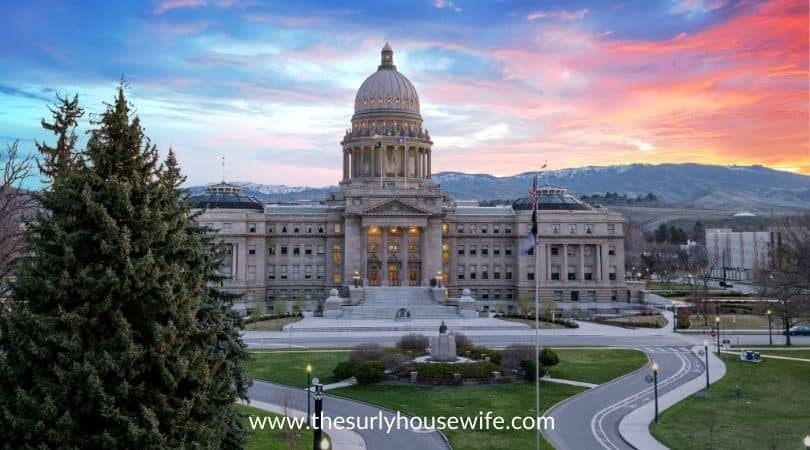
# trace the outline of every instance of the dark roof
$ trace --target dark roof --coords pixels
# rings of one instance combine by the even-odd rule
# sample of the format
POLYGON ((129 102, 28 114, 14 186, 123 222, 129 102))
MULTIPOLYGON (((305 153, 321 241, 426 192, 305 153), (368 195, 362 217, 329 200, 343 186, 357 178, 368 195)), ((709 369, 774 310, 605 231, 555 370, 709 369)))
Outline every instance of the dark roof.
MULTIPOLYGON (((567 193, 564 188, 553 186, 541 186, 537 188, 538 198, 538 210, 592 210, 593 208, 588 204, 567 193)), ((522 210, 532 210, 533 206, 530 197, 516 199, 512 204, 512 208, 517 211, 522 210)))
POLYGON ((264 211, 264 205, 262 201, 252 196, 243 195, 241 187, 222 182, 217 184, 207 186, 203 194, 191 197, 190 200, 193 208, 206 209, 246 209, 264 211))

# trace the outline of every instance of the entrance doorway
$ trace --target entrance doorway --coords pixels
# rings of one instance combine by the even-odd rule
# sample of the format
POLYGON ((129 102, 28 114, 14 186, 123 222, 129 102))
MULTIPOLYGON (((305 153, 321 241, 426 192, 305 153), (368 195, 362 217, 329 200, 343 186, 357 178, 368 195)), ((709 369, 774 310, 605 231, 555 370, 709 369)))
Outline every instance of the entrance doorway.
POLYGON ((419 282, 420 264, 418 263, 408 263, 408 286, 418 286, 419 282))
POLYGON ((401 284, 400 274, 401 268, 400 264, 396 263, 388 264, 388 286, 400 286, 401 284))
POLYGON ((371 286, 380 286, 380 269, 379 264, 374 263, 370 263, 368 269, 368 284, 371 286))

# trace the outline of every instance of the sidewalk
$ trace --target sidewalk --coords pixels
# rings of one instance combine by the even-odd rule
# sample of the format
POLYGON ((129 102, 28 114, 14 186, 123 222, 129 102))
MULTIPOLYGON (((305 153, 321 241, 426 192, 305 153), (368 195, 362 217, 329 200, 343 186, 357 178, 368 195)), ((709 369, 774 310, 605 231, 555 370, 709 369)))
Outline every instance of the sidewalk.
MULTIPOLYGON (((654 418, 654 400, 639 407, 624 417, 619 424, 619 433, 628 444, 637 449, 650 450, 664 450, 668 449, 652 437, 649 431, 649 426, 654 418)), ((659 397, 659 413, 665 410, 680 401, 705 388, 705 368, 701 375, 659 397)), ((726 370, 725 365, 714 353, 710 351, 709 356, 710 383, 714 383, 725 375, 726 370)), ((696 355, 704 346, 696 346, 691 349, 696 355)))
MULTIPOLYGON (((332 443, 332 449, 337 450, 366 450, 365 440, 357 433, 352 431, 330 428, 327 433, 332 443)), ((282 405, 273 404, 255 400, 251 400, 250 403, 240 402, 240 403, 273 413, 293 417, 307 417, 305 412, 289 408, 285 409, 282 405)))
POLYGON ((540 378, 541 381, 545 381, 554 383, 571 385, 575 386, 584 387, 590 389, 600 385, 596 384, 566 379, 561 379, 545 376, 540 378))

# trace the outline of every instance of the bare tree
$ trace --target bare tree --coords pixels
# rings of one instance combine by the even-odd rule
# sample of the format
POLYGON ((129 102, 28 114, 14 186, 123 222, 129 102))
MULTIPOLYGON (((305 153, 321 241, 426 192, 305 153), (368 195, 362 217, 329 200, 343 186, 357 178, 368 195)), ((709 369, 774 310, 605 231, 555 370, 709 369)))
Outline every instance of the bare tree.
POLYGON ((694 302, 701 303, 703 307, 704 325, 708 326, 707 312, 708 285, 713 273, 717 268, 719 264, 719 259, 716 252, 708 252, 705 246, 699 245, 694 245, 686 248, 680 251, 680 267, 686 274, 688 282, 692 291, 692 298, 694 302))
POLYGON ((645 254, 644 260, 651 272, 655 273, 662 282, 669 288, 671 283, 681 272, 680 246, 676 244, 650 244, 650 249, 645 254))
POLYGON ((35 203, 33 197, 23 188, 23 184, 31 175, 33 158, 29 155, 22 155, 18 148, 18 142, 15 141, 4 149, 0 149, 0 169, 2 173, 0 180, 0 311, 4 309, 3 301, 9 290, 9 281, 13 276, 19 260, 25 254, 24 236, 25 224, 33 212, 35 203))
MULTIPOLYGON (((762 276, 767 276, 767 284, 769 291, 778 301, 774 306, 774 314, 781 319, 783 326, 786 331, 800 322, 810 319, 810 211, 803 211, 784 216, 774 231, 773 254, 770 271, 764 271, 762 276)), ((786 345, 791 345, 790 335, 786 332, 786 345)))

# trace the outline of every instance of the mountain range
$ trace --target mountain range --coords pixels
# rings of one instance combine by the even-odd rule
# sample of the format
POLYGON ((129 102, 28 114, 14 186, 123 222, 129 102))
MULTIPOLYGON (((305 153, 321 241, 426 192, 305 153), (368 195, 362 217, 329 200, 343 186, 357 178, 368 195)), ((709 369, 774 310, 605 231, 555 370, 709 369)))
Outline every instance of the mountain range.
MULTIPOLYGON (((632 198, 654 192, 662 204, 699 208, 734 210, 765 211, 795 209, 810 209, 810 176, 781 171, 759 166, 722 166, 691 163, 675 164, 638 164, 574 168, 523 173, 511 176, 499 176, 453 172, 441 172, 433 174, 433 179, 456 200, 480 200, 513 199, 526 196, 536 173, 540 184, 549 184, 563 187, 576 196, 615 192, 632 198)), ((338 190, 337 186, 319 187, 268 185, 249 182, 232 182, 243 187, 245 193, 269 202, 277 201, 322 200, 327 193, 338 190)), ((190 187, 192 194, 202 192, 203 186, 190 187)))

